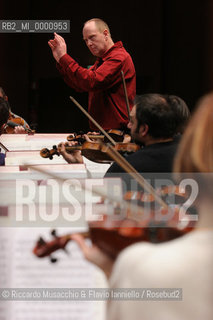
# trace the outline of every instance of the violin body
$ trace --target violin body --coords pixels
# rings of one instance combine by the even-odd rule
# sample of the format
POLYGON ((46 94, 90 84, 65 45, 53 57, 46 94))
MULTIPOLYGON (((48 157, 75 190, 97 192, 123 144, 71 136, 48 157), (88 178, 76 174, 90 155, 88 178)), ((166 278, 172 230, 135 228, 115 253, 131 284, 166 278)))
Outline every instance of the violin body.
POLYGON ((112 160, 110 156, 108 156, 106 152, 104 152, 102 145, 98 143, 84 142, 81 153, 82 155, 83 156, 92 161, 99 163, 111 163, 112 160))
POLYGON ((35 131, 30 129, 28 125, 25 125, 25 123, 24 119, 20 117, 15 117, 10 111, 8 120, 3 130, 3 133, 12 134, 15 132, 15 127, 20 126, 21 126, 25 129, 26 133, 30 134, 34 134, 35 131))
MULTIPOLYGON (((115 142, 123 142, 124 138, 124 132, 120 130, 112 129, 107 132, 115 142)), ((104 137, 104 142, 106 143, 110 141, 106 138, 108 137, 104 137)))
MULTIPOLYGON (((80 233, 86 238, 90 238, 95 245, 113 259, 116 259, 117 255, 125 248, 135 243, 143 241, 154 243, 159 243, 168 241, 179 237, 194 229, 194 222, 184 220, 183 222, 179 220, 179 210, 174 210, 170 218, 167 216, 168 212, 161 212, 161 218, 164 217, 164 219, 158 219, 155 211, 150 211, 148 216, 141 215, 138 212, 138 218, 133 220, 131 210, 128 210, 126 214, 126 218, 123 218, 123 211, 120 216, 118 210, 112 215, 103 214, 101 220, 89 222, 89 232, 80 233)), ((72 235, 70 234, 60 237, 55 237, 55 239, 47 243, 41 237, 37 242, 32 252, 39 258, 47 257, 57 250, 64 249, 69 241, 72 240, 72 235)))
MULTIPOLYGON (((187 194, 185 190, 181 192, 180 193, 179 186, 175 185, 171 185, 169 186, 165 186, 156 190, 156 192, 167 204, 172 203, 179 204, 179 205, 186 201, 187 194)), ((134 201, 138 203, 140 205, 144 206, 147 204, 152 204, 156 206, 155 199, 154 195, 150 193, 146 192, 139 190, 141 191, 127 191, 124 196, 124 200, 129 201, 134 201)))
POLYGON ((162 217, 159 217, 154 210, 149 211, 149 215, 147 218, 143 217, 136 220, 131 218, 131 210, 126 216, 130 216, 124 219, 120 219, 115 215, 103 215, 103 221, 89 222, 90 237, 93 243, 96 245, 113 259, 115 259, 122 250, 128 246, 141 241, 156 243, 160 243, 172 240, 177 238, 193 230, 195 223, 189 220, 180 221, 179 210, 177 207, 172 213, 173 214, 163 211, 160 213, 161 209, 158 210, 162 217))
MULTIPOLYGON (((81 152, 83 156, 92 161, 100 163, 110 163, 112 160, 111 156, 107 153, 108 149, 107 145, 97 143, 85 142, 82 146, 82 150, 81 152)), ((140 147, 137 145, 133 143, 117 143, 113 148, 119 152, 120 153, 131 153, 137 151, 140 147)))

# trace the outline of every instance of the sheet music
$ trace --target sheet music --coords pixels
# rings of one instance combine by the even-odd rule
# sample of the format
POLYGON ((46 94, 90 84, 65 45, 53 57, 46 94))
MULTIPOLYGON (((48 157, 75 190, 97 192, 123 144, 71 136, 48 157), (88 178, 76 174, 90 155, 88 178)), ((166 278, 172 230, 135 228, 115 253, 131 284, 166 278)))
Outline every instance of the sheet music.
POLYGON ((87 173, 86 168, 84 164, 75 164, 71 165, 66 163, 67 164, 52 164, 34 165, 30 167, 16 165, 10 166, 0 166, 0 180, 10 180, 25 179, 38 180, 47 179, 51 177, 51 172, 54 172, 54 175, 61 177, 59 178, 69 179, 76 178, 80 179, 87 178, 87 173), (42 170, 40 172, 35 169, 42 170))
MULTIPOLYGON (((0 288, 83 288, 106 287, 106 281, 101 271, 84 259, 81 252, 73 241, 67 245, 68 254, 61 250, 55 253, 54 257, 58 259, 57 263, 52 264, 48 258, 40 259, 33 255, 32 250, 40 234, 47 240, 51 238, 49 229, 39 228, 1 228, 0 232, 0 288)), ((91 319, 104 320, 105 308, 105 302, 103 301, 43 301, 1 301, 0 308, 0 319, 3 320, 42 320, 69 320, 89 320, 91 319)), ((57 231, 59 235, 70 233, 71 229, 62 228, 57 231)))
MULTIPOLYGON (((80 250, 74 242, 70 242, 67 246, 68 255, 62 250, 58 251, 54 254, 54 258, 58 258, 58 262, 52 265, 48 258, 40 259, 33 255, 32 250, 41 234, 47 241, 51 239, 50 228, 45 228, 38 222, 39 227, 24 226, 22 223, 20 228, 15 223, 15 216, 18 205, 21 200, 18 196, 20 192, 20 183, 30 183, 27 192, 35 189, 35 195, 33 199, 36 206, 36 211, 39 208, 38 203, 44 203, 47 207, 51 209, 53 199, 51 186, 48 185, 48 180, 36 181, 30 180, 14 181, 15 180, 6 181, 0 180, 0 281, 0 288, 107 288, 106 280, 102 272, 84 259, 80 250)), ((82 301, 78 300, 72 301, 6 301, 0 300, 0 320, 92 320, 106 320, 105 315, 106 301, 82 301)), ((107 194, 121 196, 121 181, 109 178, 99 181, 94 181, 91 179, 84 181, 100 190, 104 189, 107 194)), ((80 220, 72 224, 66 221, 66 225, 72 225, 74 229, 60 228, 56 225, 58 236, 73 232, 77 232, 77 225, 81 230, 85 230, 85 224, 80 220)), ((87 206, 93 200, 94 194, 87 197, 81 195, 79 190, 73 191, 74 198, 78 199, 83 206, 86 198, 87 206)), ((67 203, 63 199, 64 193, 59 189, 58 193, 60 208, 67 203)), ((27 217, 32 214, 27 205, 23 207, 27 212, 27 217)), ((102 213, 107 211, 101 209, 102 213)), ((22 197, 26 197, 25 192, 22 197)), ((51 183, 55 182, 50 179, 51 183)))
MULTIPOLYGON (((41 235, 46 241, 50 241, 52 237, 50 234, 50 225, 57 227, 58 236, 73 232, 86 231, 87 225, 83 214, 76 222, 69 222, 61 218, 55 221, 45 223, 39 219, 38 214, 39 203, 45 200, 44 204, 52 210, 52 193, 48 183, 55 181, 49 180, 39 182, 33 181, 31 183, 35 184, 35 195, 34 199, 37 221, 28 223, 28 219, 20 224, 14 222, 17 218, 18 201, 17 192, 20 191, 20 183, 28 183, 28 180, 16 181, 6 181, 0 180, 0 245, 0 288, 107 288, 106 280, 102 272, 84 259, 81 252, 78 247, 74 242, 70 242, 67 246, 68 255, 62 250, 55 252, 53 257, 58 259, 57 264, 52 264, 48 258, 40 259, 33 255, 32 250, 41 235), (59 225, 72 225, 72 228, 58 228, 59 225), (37 193, 41 187, 43 192, 37 193), (46 194, 45 199, 40 197, 46 194), (49 226, 46 228, 41 226, 49 226)), ((68 320, 88 320, 92 319, 97 320, 105 320, 105 313, 106 301, 82 301, 78 300, 72 301, 4 301, 0 300, 0 319, 3 320, 68 320)), ((121 180, 108 178, 103 180, 85 180, 84 182, 104 191, 109 195, 121 196, 121 180)), ((80 191, 76 190, 75 196, 81 203, 83 213, 86 203, 88 208, 90 201, 94 200, 95 195, 90 195, 80 201, 80 191)), ((108 212, 104 204, 94 205, 93 212, 108 212)), ((28 206, 23 206, 28 218, 32 216, 33 212, 29 210, 28 206)), ((60 208, 64 206, 63 195, 60 190, 59 195, 60 208)), ((68 203, 71 211, 72 206, 68 203)))
POLYGON ((62 156, 58 156, 54 157, 55 158, 51 160, 48 158, 42 158, 40 155, 40 151, 8 151, 10 152, 6 152, 5 163, 6 166, 11 165, 24 165, 27 163, 28 165, 32 165, 49 164, 47 165, 54 164, 67 164, 67 163, 62 156))
POLYGON ((57 145, 62 142, 66 142, 67 140, 67 136, 70 134, 68 133, 59 134, 61 133, 46 134, 36 133, 32 135, 24 134, 5 134, 1 135, 1 142, 11 151, 20 150, 18 151, 29 150, 40 150, 44 148, 52 149, 53 145, 57 145))

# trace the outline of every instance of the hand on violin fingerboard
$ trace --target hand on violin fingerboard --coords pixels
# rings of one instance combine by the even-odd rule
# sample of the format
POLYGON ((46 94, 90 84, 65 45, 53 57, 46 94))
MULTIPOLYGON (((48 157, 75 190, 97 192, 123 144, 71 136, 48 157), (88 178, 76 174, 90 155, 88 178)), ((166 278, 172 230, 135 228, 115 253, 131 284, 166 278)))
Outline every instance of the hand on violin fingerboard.
POLYGON ((84 238, 84 237, 79 234, 75 234, 71 236, 71 239, 75 241, 78 245, 83 253, 85 258, 90 262, 94 264, 100 268, 105 274, 108 279, 110 277, 113 266, 113 260, 106 254, 95 245, 94 244, 88 245, 84 238))
POLYGON ((131 141, 131 136, 127 134, 124 135, 123 143, 130 143, 131 141))
POLYGON ((83 136, 85 140, 85 141, 92 142, 96 141, 95 137, 94 139, 95 135, 100 135, 98 133, 94 132, 88 132, 87 134, 83 134, 83 136), (92 135, 92 139, 91 137, 92 135))
POLYGON ((68 153, 65 146, 73 146, 79 144, 75 141, 71 141, 71 142, 64 144, 66 143, 61 143, 59 148, 58 146, 58 151, 68 163, 83 163, 83 158, 80 150, 75 150, 71 151, 68 153))
POLYGON ((104 137, 104 136, 99 133, 101 132, 97 132, 93 131, 93 132, 90 131, 85 134, 83 136, 85 140, 86 141, 90 142, 94 142, 103 141, 104 137))

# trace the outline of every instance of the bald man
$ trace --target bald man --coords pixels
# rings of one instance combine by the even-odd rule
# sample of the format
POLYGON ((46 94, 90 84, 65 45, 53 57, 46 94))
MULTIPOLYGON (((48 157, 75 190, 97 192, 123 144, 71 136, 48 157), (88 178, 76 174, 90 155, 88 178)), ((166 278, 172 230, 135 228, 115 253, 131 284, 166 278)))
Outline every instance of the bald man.
MULTIPOLYGON (((121 73, 123 71, 126 83, 128 98, 131 110, 136 92, 136 75, 134 65, 131 57, 124 47, 121 41, 114 43, 112 39, 109 27, 103 20, 95 18, 85 22, 83 29, 83 38, 91 53, 97 58, 95 64, 88 69, 82 67, 70 56, 67 53, 66 43, 62 37, 55 33, 54 38, 48 42, 57 63, 57 67, 64 78, 65 82, 71 87, 77 91, 82 92, 88 92, 88 110, 90 114, 105 130, 116 129, 126 129, 129 119, 126 105, 121 73)), ((98 129, 90 121, 90 127, 92 131, 98 129)))

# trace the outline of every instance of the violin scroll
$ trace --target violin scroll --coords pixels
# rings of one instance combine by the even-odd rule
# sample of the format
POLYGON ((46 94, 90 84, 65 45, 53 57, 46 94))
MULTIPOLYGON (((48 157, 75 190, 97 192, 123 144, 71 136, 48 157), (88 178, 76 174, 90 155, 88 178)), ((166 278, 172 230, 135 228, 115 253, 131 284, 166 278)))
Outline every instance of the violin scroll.
MULTIPOLYGON (((52 230, 51 233, 54 239, 52 241, 48 242, 46 242, 41 236, 38 240, 33 250, 33 254, 37 257, 39 258, 50 257, 50 261, 53 263, 57 262, 57 259, 52 257, 51 255, 56 251, 61 249, 68 253, 66 249, 68 242, 72 240, 71 235, 72 234, 68 234, 60 237, 58 236, 57 235, 56 230, 52 230)), ((88 237, 88 233, 86 232, 81 234, 85 236, 83 237, 88 237)))
POLYGON ((55 144, 51 150, 50 150, 47 148, 43 148, 40 152, 41 157, 46 158, 50 158, 48 159, 52 160, 54 155, 60 156, 60 153, 59 153, 56 145, 55 144))

